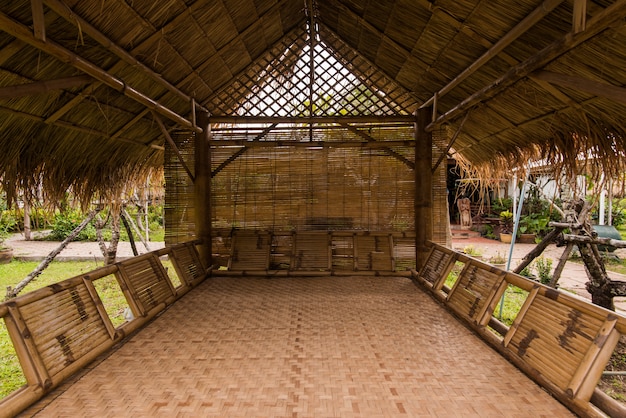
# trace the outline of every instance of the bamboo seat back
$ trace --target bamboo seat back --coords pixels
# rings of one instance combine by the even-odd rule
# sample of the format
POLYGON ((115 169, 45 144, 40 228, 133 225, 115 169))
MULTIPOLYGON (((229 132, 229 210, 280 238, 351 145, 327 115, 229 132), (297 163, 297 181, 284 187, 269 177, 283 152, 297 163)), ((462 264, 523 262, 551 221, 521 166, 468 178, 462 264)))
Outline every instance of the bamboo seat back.
POLYGON ((293 270, 313 270, 328 271, 332 269, 331 260, 331 237, 328 232, 308 231, 303 232, 298 232, 294 237, 294 249, 292 267, 293 270))
POLYGON ((199 259, 198 254, 192 242, 188 242, 171 248, 170 257, 178 275, 183 280, 186 285, 190 287, 194 286, 206 277, 206 270, 199 259))
POLYGON ((621 336, 626 334, 626 318, 567 293, 543 285, 535 281, 498 268, 436 244, 431 244, 430 254, 423 269, 419 273, 414 271, 414 278, 459 317, 471 326, 487 341, 532 378, 575 411, 584 415, 597 413, 590 401, 602 373, 621 336), (506 290, 511 287, 516 288, 528 295, 510 327, 499 321, 496 308, 506 290), (455 265, 460 272, 456 279, 450 272, 455 265))
POLYGON ((80 370, 131 332, 143 326, 156 315, 188 291, 190 285, 198 283, 205 278, 210 270, 202 268, 194 242, 180 244, 145 254, 68 279, 28 293, 0 304, 0 316, 4 321, 27 385, 0 400, 0 417, 14 416, 39 399, 70 376, 80 370), (115 326, 97 288, 99 279, 118 284, 117 292, 122 294, 133 315, 126 318, 125 322, 115 326), (171 255, 181 283, 178 287, 174 286, 159 257, 171 255))
POLYGON ((393 252, 393 244, 391 235, 379 234, 357 234, 355 243, 356 265, 356 270, 390 271, 394 271, 393 252))
POLYGON ((268 270, 269 266, 272 237, 270 233, 264 231, 248 230, 238 230, 233 232, 231 254, 228 266, 229 270, 268 270))

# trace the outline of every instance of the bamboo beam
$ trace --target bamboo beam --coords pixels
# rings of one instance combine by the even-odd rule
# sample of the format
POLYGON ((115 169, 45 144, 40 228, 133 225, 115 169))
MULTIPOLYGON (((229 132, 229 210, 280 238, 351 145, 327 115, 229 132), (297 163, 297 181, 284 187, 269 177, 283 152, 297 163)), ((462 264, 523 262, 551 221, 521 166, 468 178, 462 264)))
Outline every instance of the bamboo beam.
POLYGON ((51 80, 40 81, 24 84, 10 86, 0 87, 0 99, 10 99, 25 96, 45 93, 51 91, 76 87, 93 81, 93 78, 88 75, 81 75, 79 76, 75 76, 62 78, 51 80))
POLYGON ((612 25, 622 20, 626 14, 626 0, 618 0, 600 12, 588 21, 586 30, 577 34, 568 33, 525 61, 513 67, 505 74, 490 84, 464 100, 442 115, 427 127, 427 131, 432 131, 436 126, 454 119, 471 107, 496 95, 504 90, 514 83, 527 76, 535 70, 544 66, 568 51, 597 35, 612 25))
MULTIPOLYGON (((385 149, 392 146, 414 147, 416 142, 405 140, 373 141, 360 141, 356 140, 350 141, 298 141, 284 140, 273 141, 241 140, 211 140, 210 145, 215 147, 226 146, 241 146, 251 148, 270 148, 283 147, 318 148, 381 148, 385 149)), ((400 155, 401 161, 408 165, 411 169, 415 167, 413 162, 400 155)))
POLYGON ((447 146, 444 152, 443 152, 434 166, 431 171, 432 171, 433 175, 447 154, 454 144, 456 140, 461 132, 464 125, 469 116, 470 111, 468 111, 465 116, 461 123, 454 134, 447 146))
POLYGON ((234 125, 241 124, 302 124, 327 124, 331 123, 342 124, 388 123, 402 123, 411 126, 415 123, 415 119, 413 115, 380 116, 373 115, 361 116, 327 116, 305 117, 304 116, 288 117, 241 116, 234 116, 212 115, 211 122, 215 124, 230 124, 234 125))
POLYGON ((42 0, 31 0, 31 4, 33 23, 33 33, 36 38, 44 42, 46 39, 45 20, 43 8, 43 4, 42 0))
POLYGON ((506 34, 479 58, 471 64, 451 81, 437 92, 428 100, 419 107, 424 107, 432 105, 437 97, 441 97, 449 92, 474 73, 527 31, 557 7, 564 0, 546 0, 506 34))
MULTIPOLYGON (((191 122, 170 109, 160 104, 127 84, 122 80, 110 74, 106 71, 76 54, 49 40, 43 41, 36 38, 32 35, 27 27, 15 21, 4 13, 0 13, 0 26, 5 32, 54 57, 61 61, 74 67, 86 73, 99 80, 113 89, 121 93, 144 106, 179 124, 183 127, 193 129, 191 122)), ((195 127, 196 131, 200 128, 195 127)))
POLYGON ((415 136, 415 200, 414 205, 415 227, 416 238, 415 242, 416 252, 416 266, 419 271, 425 266, 430 250, 427 242, 432 240, 433 230, 433 199, 432 194, 433 180, 433 175, 431 170, 432 162, 432 134, 425 130, 432 113, 432 110, 428 108, 422 108, 417 111, 416 117, 415 136))
POLYGON ((161 146, 152 144, 145 144, 132 139, 117 137, 114 138, 103 132, 96 130, 93 128, 62 121, 58 121, 50 123, 43 118, 39 116, 1 106, 0 107, 0 112, 8 113, 43 123, 48 123, 54 126, 62 127, 70 130, 100 137, 107 139, 112 139, 136 145, 149 147, 161 151, 165 149, 161 146))
POLYGON ((212 238, 211 234, 212 222, 211 199, 211 148, 209 144, 211 137, 210 127, 211 122, 208 113, 202 111, 198 116, 198 122, 203 130, 203 134, 197 134, 195 140, 195 175, 194 182, 195 224, 196 238, 202 241, 199 247, 199 254, 202 265, 206 268, 212 264, 212 238))
MULTIPOLYGON (((49 8, 69 22, 76 25, 80 31, 88 35, 118 57, 133 67, 138 68, 150 78, 183 100, 187 102, 191 103, 193 97, 191 97, 170 83, 157 73, 138 60, 85 20, 78 15, 68 6, 59 0, 31 0, 34 1, 44 1, 49 8)), ((202 107, 201 110, 208 111, 202 107)))
POLYGON ((171 137, 161 119, 157 114, 153 112, 153 116, 160 128, 165 138, 174 151, 190 179, 194 182, 195 178, 193 174, 189 168, 181 153, 176 144, 171 137))
MULTIPOLYGON (((212 171, 211 176, 213 177, 215 176, 226 167, 249 149, 249 145, 232 154, 229 158, 219 165, 216 169, 212 171)), ((272 125, 268 127, 262 132, 254 138, 253 142, 259 141, 265 136, 274 128, 276 127, 276 124, 272 124, 272 125)), ((209 141, 209 149, 211 142, 215 143, 219 141, 213 141, 209 141)))
POLYGON ((589 93, 621 103, 626 105, 626 88, 599 82, 565 74, 560 74, 548 71, 541 71, 530 74, 529 78, 546 81, 549 83, 589 93))
MULTIPOLYGON (((368 134, 360 130, 355 127, 348 124, 340 124, 345 127, 352 132, 362 137, 367 141, 369 145, 378 145, 376 144, 384 141, 379 141, 372 137, 368 134)), ((415 169, 415 164, 400 154, 385 146, 384 149, 385 153, 403 163, 411 169, 415 169)))
POLYGON ((586 22, 587 0, 574 0, 573 9, 573 20, 572 24, 574 33, 579 33, 585 30, 586 22))

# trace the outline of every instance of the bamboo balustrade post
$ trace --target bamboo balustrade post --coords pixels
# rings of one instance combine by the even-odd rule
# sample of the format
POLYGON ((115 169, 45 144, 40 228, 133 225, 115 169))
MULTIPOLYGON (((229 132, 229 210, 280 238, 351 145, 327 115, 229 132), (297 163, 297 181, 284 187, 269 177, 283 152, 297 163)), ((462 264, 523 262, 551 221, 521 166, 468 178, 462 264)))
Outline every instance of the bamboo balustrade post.
POLYGON ((201 112, 198 116, 198 122, 204 131, 196 136, 195 147, 195 173, 194 182, 195 204, 195 219, 196 237, 202 241, 199 247, 200 259, 205 269, 212 264, 211 209, 211 152, 209 142, 211 140, 210 121, 209 114, 205 112, 201 112))
POLYGON ((414 206, 415 210, 416 254, 416 267, 419 271, 423 267, 430 252, 426 242, 432 240, 433 230, 432 226, 433 210, 433 200, 432 196, 433 182, 433 177, 431 168, 432 164, 432 133, 426 131, 426 127, 430 121, 432 111, 428 106, 417 110, 416 114, 415 137, 415 199, 414 206))

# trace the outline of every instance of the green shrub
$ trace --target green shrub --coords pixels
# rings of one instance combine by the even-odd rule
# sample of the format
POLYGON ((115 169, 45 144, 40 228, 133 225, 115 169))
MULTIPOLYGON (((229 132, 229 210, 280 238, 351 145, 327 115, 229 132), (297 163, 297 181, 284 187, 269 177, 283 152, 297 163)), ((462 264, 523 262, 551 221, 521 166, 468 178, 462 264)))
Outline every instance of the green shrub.
MULTIPOLYGON (((51 232, 48 236, 48 239, 54 241, 61 241, 67 238, 68 235, 85 219, 86 215, 80 211, 76 210, 70 210, 63 212, 59 212, 55 217, 51 232)), ((75 240, 78 241, 96 241, 96 230, 92 223, 89 223, 80 233, 75 240)))

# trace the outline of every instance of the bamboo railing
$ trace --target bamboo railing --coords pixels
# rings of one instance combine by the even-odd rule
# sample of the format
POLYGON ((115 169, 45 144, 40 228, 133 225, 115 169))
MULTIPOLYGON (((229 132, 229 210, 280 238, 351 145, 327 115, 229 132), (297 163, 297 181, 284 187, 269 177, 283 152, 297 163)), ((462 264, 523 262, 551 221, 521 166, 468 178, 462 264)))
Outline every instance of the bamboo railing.
POLYGON ((26 381, 26 385, 0 400, 0 417, 11 417, 23 410, 108 350, 130 333, 138 329, 204 279, 210 270, 201 264, 196 247, 199 241, 180 244, 148 253, 65 280, 23 295, 0 304, 0 315, 3 319, 26 381), (98 290, 98 281, 113 276, 132 314, 121 324, 115 327, 98 290), (174 267, 178 280, 175 285, 160 260, 167 255, 174 267))
MULTIPOLYGON (((493 347, 568 407, 581 416, 605 416, 590 402, 599 403, 604 398, 596 387, 604 369, 622 335, 626 334, 626 318, 568 293, 548 287, 514 273, 503 270, 431 242, 430 252, 424 268, 419 272, 413 271, 415 280, 430 291, 458 317, 465 322, 493 347), (525 301, 509 327, 500 320, 498 305, 507 289, 513 289, 526 294, 525 301), (454 267, 459 274, 451 274, 454 267)), ((614 404, 610 408, 616 408, 623 417, 625 409, 614 404)))

